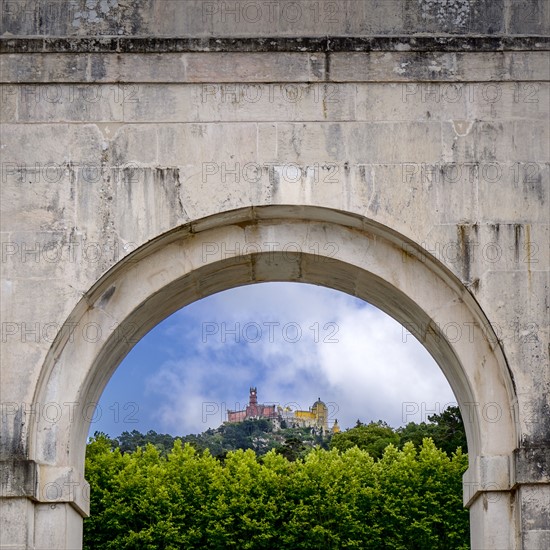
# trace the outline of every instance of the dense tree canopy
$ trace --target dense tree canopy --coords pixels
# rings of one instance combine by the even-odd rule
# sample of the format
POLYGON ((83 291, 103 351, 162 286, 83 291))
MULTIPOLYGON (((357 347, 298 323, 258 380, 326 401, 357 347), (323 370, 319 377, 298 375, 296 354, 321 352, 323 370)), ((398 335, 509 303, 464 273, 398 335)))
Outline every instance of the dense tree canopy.
POLYGON ((449 457, 460 447, 464 453, 467 449, 465 431, 459 408, 451 405, 440 414, 435 414, 428 417, 429 423, 423 422, 419 424, 411 422, 405 426, 395 430, 382 420, 365 424, 358 420, 355 427, 333 436, 329 446, 343 451, 356 445, 361 449, 368 451, 370 455, 376 458, 381 457, 385 448, 389 443, 401 448, 408 442, 414 443, 416 447, 420 446, 425 438, 431 438, 438 448, 446 452, 449 457))
POLYGON ((423 439, 430 436, 434 441, 437 447, 445 451, 449 456, 459 447, 466 453, 467 447, 466 436, 462 417, 458 406, 450 406, 441 413, 428 416, 429 423, 423 422, 419 424, 413 423, 409 423, 404 427, 397 430, 400 436, 401 442, 412 441, 416 446, 420 445, 423 439))
POLYGON ((176 439, 173 449, 166 455, 150 444, 131 453, 123 453, 104 435, 99 434, 88 445, 85 474, 91 485, 91 517, 85 521, 85 548, 118 549, 328 549, 334 548, 449 549, 466 549, 468 539, 468 512, 462 508, 461 477, 467 466, 467 457, 459 451, 450 457, 426 438, 418 450, 410 441, 400 450, 390 443, 379 460, 355 446, 343 451, 316 448, 293 462, 273 450, 259 458, 251 449, 228 452, 223 461, 217 460, 208 451, 200 452, 176 439))
POLYGON ((400 439, 399 435, 389 426, 384 421, 372 422, 366 425, 358 421, 356 427, 344 432, 338 433, 333 436, 330 444, 331 448, 337 449, 343 451, 356 446, 363 450, 367 451, 372 457, 377 458, 381 457, 386 447, 390 444, 399 445, 400 439))

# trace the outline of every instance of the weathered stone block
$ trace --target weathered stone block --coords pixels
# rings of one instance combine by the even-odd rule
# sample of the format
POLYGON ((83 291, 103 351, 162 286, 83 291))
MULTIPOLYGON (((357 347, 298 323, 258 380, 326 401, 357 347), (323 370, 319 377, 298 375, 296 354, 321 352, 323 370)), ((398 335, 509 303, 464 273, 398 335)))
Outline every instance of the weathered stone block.
MULTIPOLYGON (((535 485, 524 485, 519 490, 522 498, 521 511, 522 521, 527 528, 527 538, 531 539, 531 543, 535 541, 546 540, 550 529, 550 518, 547 512, 550 507, 550 484, 537 484, 535 485)), ((528 548, 534 548, 532 545, 528 548)))
POLYGON ((190 82, 302 82, 315 82, 324 80, 325 74, 324 55, 287 52, 267 55, 262 53, 254 54, 227 53, 213 54, 186 54, 183 60, 186 67, 186 80, 190 82))
POLYGON ((464 95, 467 111, 466 120, 493 120, 504 119, 543 120, 548 118, 550 106, 549 87, 546 82, 500 82, 496 83, 474 83, 464 86, 464 95))
POLYGON ((188 220, 185 210, 185 205, 181 203, 180 191, 182 183, 180 177, 180 172, 178 168, 145 168, 134 171, 126 171, 118 183, 113 198, 113 218, 117 220, 116 229, 121 239, 130 242, 138 235, 146 236, 144 241, 166 231, 188 220), (130 204, 130 208, 123 206, 130 204))
POLYGON ((524 34, 547 35, 550 24, 550 4, 544 0, 515 0, 510 3, 510 24, 509 31, 513 34, 524 34))
POLYGON ((414 158, 420 161, 437 162, 440 152, 440 127, 438 123, 364 123, 305 124, 278 124, 278 153, 280 158, 290 158, 297 157, 308 162, 346 162, 363 164, 380 163, 402 163, 414 158))
POLYGON ((494 180, 500 180, 505 177, 502 164, 513 162, 525 163, 531 161, 542 165, 548 157, 550 145, 548 125, 543 121, 511 120, 497 120, 493 121, 453 121, 446 123, 442 123, 442 139, 444 160, 448 162, 477 162, 488 171, 483 178, 489 181, 494 180))
POLYGON ((9 123, 15 123, 17 120, 17 109, 18 97, 20 89, 16 86, 4 85, 0 85, 0 120, 2 124, 9 123))
POLYGON ((515 472, 514 483, 550 483, 550 450, 543 447, 534 447, 532 448, 520 448, 515 453, 515 472))
MULTIPOLYGON (((518 394, 524 394, 533 383, 538 387, 547 386, 550 373, 540 366, 545 363, 548 350, 549 336, 547 323, 536 314, 543 307, 550 288, 550 282, 546 268, 539 271, 522 269, 510 271, 486 271, 480 279, 480 291, 476 296, 494 327, 504 352, 511 362, 519 366, 513 371, 518 394)), ((522 432, 527 433, 538 427, 526 420, 531 417, 528 412, 520 409, 522 432)), ((527 251, 522 244, 518 243, 521 248, 518 258, 523 263, 527 251)))
POLYGON ((18 549, 27 548, 33 544, 34 534, 34 520, 21 526, 21 518, 32 517, 34 512, 33 508, 33 504, 28 498, 11 498, 0 500, 0 530, 2 534, 2 543, 6 548, 10 548, 18 549))
POLYGON ((468 0, 451 0, 450 2, 421 0, 417 2, 411 1, 405 2, 406 28, 421 28, 425 32, 439 33, 441 32, 461 34, 476 33, 490 34, 504 32, 504 1, 489 2, 485 1, 480 3, 472 2, 468 0))
POLYGON ((61 548, 79 548, 82 543, 82 520, 80 515, 71 505, 62 503, 53 505, 49 504, 37 504, 35 508, 35 528, 40 538, 39 545, 45 550, 55 550, 61 548), (60 525, 65 526, 64 529, 54 528, 60 525))
POLYGON ((257 157, 257 146, 256 142, 257 128, 256 123, 236 123, 230 127, 220 123, 208 124, 167 124, 158 127, 158 161, 161 166, 191 165, 199 168, 199 174, 205 169, 205 175, 219 170, 220 176, 224 161, 227 177, 233 179, 230 170, 237 170, 237 162, 242 167, 245 163, 255 161, 257 157), (207 162, 212 164, 202 166, 207 162))
POLYGON ((276 84, 254 83, 227 83, 223 84, 169 85, 136 85, 135 101, 124 102, 124 121, 129 122, 170 122, 265 121, 308 120, 354 120, 355 90, 354 86, 330 83, 326 84, 280 83, 276 84))
POLYGON ((464 120, 468 118, 466 103, 474 85, 469 85, 462 83, 369 83, 357 85, 357 120, 376 121, 437 121, 453 119, 464 120))
POLYGON ((69 162, 60 164, 52 162, 45 163, 35 162, 31 164, 7 162, 2 165, 2 185, 5 195, 11 197, 11 201, 4 200, 0 206, 2 231, 16 231, 22 233, 21 243, 27 246, 28 254, 32 256, 33 252, 42 240, 37 233, 42 231, 46 232, 70 230, 73 224, 75 211, 74 200, 75 184, 71 174, 69 162), (35 227, 35 231, 28 231, 31 224, 35 227))
POLYGON ((127 163, 132 162, 137 166, 149 163, 156 164, 158 160, 157 128, 153 125, 124 125, 115 135, 111 145, 113 166, 120 168, 124 168, 127 163))
POLYGON ((337 82, 355 81, 362 82, 395 82, 452 81, 464 76, 456 72, 456 53, 444 53, 404 52, 400 53, 390 52, 380 52, 342 53, 338 52, 330 55, 330 80, 337 82))
POLYGON ((88 70, 89 58, 87 54, 72 55, 56 54, 31 54, 23 56, 15 54, 13 55, 0 55, 0 73, 4 83, 85 82, 90 81, 87 76, 88 70))
MULTIPOLYGON (((502 33, 505 29, 505 0, 474 2, 470 0, 454 0, 450 3, 406 0, 300 0, 296 1, 282 0, 276 4, 260 1, 237 1, 233 3, 199 0, 148 0, 118 4, 109 0, 103 3, 89 4, 83 0, 67 3, 60 0, 39 0, 29 4, 7 2, 3 11, 2 28, 9 34, 21 36, 125 36, 129 35, 196 36, 254 36, 295 35, 298 29, 301 36, 330 35, 354 35, 413 34, 420 33, 487 34, 502 33)), ((518 20, 511 28, 511 32, 524 34, 526 28, 533 28, 541 17, 544 21, 544 7, 541 1, 535 10, 527 5, 525 14, 518 10, 518 20)))
POLYGON ((512 52, 506 52, 507 61, 509 69, 509 78, 518 81, 548 81, 550 77, 550 61, 547 52, 512 52))
POLYGON ((43 169, 50 165, 55 172, 59 166, 70 161, 68 134, 68 126, 64 124, 44 124, 33 126, 26 125, 4 124, 2 129, 3 135, 9 135, 10 139, 3 142, 2 157, 2 163, 6 173, 18 165, 32 169, 43 169))
POLYGON ((479 175, 479 206, 480 220, 505 224, 519 223, 548 223, 548 206, 550 199, 550 179, 549 164, 535 161, 522 160, 515 162, 481 162, 476 170, 479 175), (498 199, 500 205, 498 211, 493 208, 495 199, 498 199))
POLYGON ((14 460, 7 462, 2 461, 2 475, 0 481, 0 496, 4 497, 35 496, 38 482, 36 463, 32 461, 22 461, 14 460))
POLYGON ((83 122, 87 121, 102 122, 122 121, 123 117, 124 91, 120 85, 70 85, 54 84, 50 85, 22 85, 17 87, 19 104, 17 121, 22 122, 83 122))

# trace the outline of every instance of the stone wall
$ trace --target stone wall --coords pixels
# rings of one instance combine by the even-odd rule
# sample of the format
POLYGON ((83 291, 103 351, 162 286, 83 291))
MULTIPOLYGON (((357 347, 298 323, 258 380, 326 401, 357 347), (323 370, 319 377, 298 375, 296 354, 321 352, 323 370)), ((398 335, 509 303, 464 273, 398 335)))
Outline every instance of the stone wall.
POLYGON ((82 453, 87 424, 71 419, 65 402, 92 402, 133 342, 114 344, 118 323, 139 337, 171 310, 224 287, 269 279, 317 282, 366 298, 396 317, 425 343, 449 378, 465 417, 469 418, 470 469, 465 479, 465 502, 471 509, 474 548, 540 548, 550 544, 550 525, 544 512, 550 505, 549 250, 549 3, 543 1, 477 0, 202 1, 44 1, 2 2, 1 98, 2 136, 2 419, 3 501, 2 548, 78 548, 86 498, 67 494, 67 482, 84 487, 82 453), (284 247, 292 242, 301 246, 300 262, 285 265, 284 247), (277 236, 280 250, 271 259, 262 246, 277 236), (55 499, 43 493, 48 482, 65 488, 55 499), (64 418, 52 423, 47 402, 59 406, 64 418), (312 254, 335 262, 319 265, 311 260, 312 254))

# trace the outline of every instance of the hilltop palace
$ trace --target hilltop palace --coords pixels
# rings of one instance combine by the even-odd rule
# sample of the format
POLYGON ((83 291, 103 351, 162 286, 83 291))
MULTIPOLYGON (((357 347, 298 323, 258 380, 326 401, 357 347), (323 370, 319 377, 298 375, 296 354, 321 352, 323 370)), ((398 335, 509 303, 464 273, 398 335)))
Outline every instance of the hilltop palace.
POLYGON ((250 419, 267 419, 271 420, 276 428, 287 427, 307 427, 319 429, 323 433, 329 432, 336 433, 341 431, 336 418, 329 429, 328 409, 325 403, 319 399, 312 405, 308 411, 302 410, 292 410, 288 406, 283 408, 279 405, 272 405, 258 404, 257 399, 257 387, 250 387, 249 402, 244 410, 235 411, 227 410, 228 422, 240 422, 250 419))

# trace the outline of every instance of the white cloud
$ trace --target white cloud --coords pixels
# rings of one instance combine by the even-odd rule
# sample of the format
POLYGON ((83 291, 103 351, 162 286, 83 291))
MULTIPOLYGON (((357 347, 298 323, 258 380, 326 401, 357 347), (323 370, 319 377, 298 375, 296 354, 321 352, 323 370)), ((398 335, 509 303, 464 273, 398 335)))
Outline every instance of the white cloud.
POLYGON ((218 425, 225 419, 225 410, 247 401, 249 385, 257 385, 260 402, 294 403, 306 409, 319 397, 336 404, 339 410, 334 414, 343 426, 352 426, 357 418, 365 421, 383 419, 395 426, 403 423, 403 403, 409 402, 409 412, 418 408, 418 414, 406 420, 418 421, 427 419, 420 411, 454 402, 454 397, 441 371, 420 343, 409 335, 405 343, 401 325, 374 307, 339 292, 309 285, 272 283, 239 288, 215 295, 185 308, 157 328, 175 339, 172 359, 162 364, 147 380, 147 386, 161 401, 156 414, 160 431, 179 433, 199 432, 218 425), (301 331, 301 339, 293 343, 297 326, 301 331))

